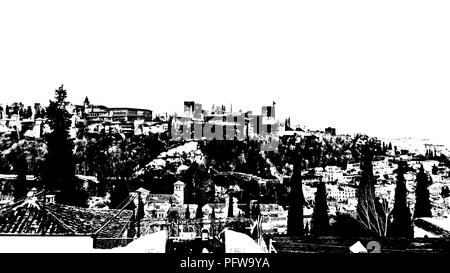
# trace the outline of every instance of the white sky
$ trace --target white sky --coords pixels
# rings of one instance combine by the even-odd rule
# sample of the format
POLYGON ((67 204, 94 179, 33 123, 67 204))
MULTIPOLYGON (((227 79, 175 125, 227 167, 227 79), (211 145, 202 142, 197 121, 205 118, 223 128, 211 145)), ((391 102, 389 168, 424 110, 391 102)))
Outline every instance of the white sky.
POLYGON ((60 1, 14 1, 0 2, 0 102, 24 101, 27 105, 37 101, 46 103, 60 83, 65 85, 71 101, 81 103, 87 94, 93 104, 150 108, 157 112, 183 111, 183 100, 195 100, 205 105, 233 103, 233 109, 250 109, 259 112, 261 105, 277 101, 277 117, 292 116, 292 120, 314 129, 321 129, 330 125, 336 127, 339 132, 361 132, 376 136, 403 136, 426 137, 450 143, 447 108, 450 83, 450 1, 399 1, 393 0, 361 1, 266 1, 262 0, 192 1, 129 1, 60 1))

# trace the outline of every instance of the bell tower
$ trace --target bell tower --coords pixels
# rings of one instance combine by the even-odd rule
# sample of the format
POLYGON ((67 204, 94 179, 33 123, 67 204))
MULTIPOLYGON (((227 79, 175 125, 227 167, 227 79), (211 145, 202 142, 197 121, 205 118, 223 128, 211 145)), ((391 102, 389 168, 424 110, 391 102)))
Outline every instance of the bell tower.
POLYGON ((182 181, 178 181, 174 183, 174 194, 180 202, 181 205, 184 205, 184 191, 185 183, 182 182, 182 181))

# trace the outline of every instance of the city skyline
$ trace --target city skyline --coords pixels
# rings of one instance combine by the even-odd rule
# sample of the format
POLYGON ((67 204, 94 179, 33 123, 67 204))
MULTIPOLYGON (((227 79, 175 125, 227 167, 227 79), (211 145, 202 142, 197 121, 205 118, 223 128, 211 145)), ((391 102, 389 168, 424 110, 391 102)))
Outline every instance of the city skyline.
POLYGON ((379 1, 375 4, 361 3, 357 1, 319 3, 300 3, 288 1, 278 6, 266 1, 228 1, 224 3, 212 3, 201 1, 187 3, 179 2, 174 7, 169 3, 141 3, 137 1, 125 5, 120 2, 86 2, 74 3, 47 1, 39 3, 30 2, 22 3, 1 3, 0 20, 2 27, 4 43, 0 44, 1 102, 23 101, 26 105, 36 102, 47 103, 55 89, 63 83, 68 92, 70 101, 81 104, 87 95, 94 104, 148 108, 158 113, 182 112, 182 101, 193 100, 208 106, 214 104, 233 105, 233 109, 260 111, 261 106, 277 102, 277 118, 291 117, 292 121, 313 129, 322 129, 329 126, 336 127, 339 133, 364 133, 380 137, 406 137, 427 138, 436 143, 449 144, 450 129, 446 128, 447 102, 445 93, 450 87, 447 77, 450 67, 449 38, 443 34, 448 30, 450 5, 441 1, 430 4, 407 1, 379 1))
MULTIPOLYGON (((278 102, 272 101, 276 103, 276 115, 275 119, 282 122, 287 118, 291 118, 291 126, 294 130, 296 126, 300 126, 301 128, 314 131, 317 130, 322 131, 326 128, 331 127, 337 130, 337 135, 347 135, 366 134, 372 137, 376 137, 382 140, 388 141, 402 138, 407 139, 409 138, 419 140, 424 140, 426 143, 450 146, 450 139, 446 141, 445 137, 435 137, 428 135, 420 135, 418 136, 402 134, 386 134, 368 133, 370 129, 366 131, 357 129, 354 127, 345 128, 335 127, 338 122, 324 123, 320 124, 296 119, 296 115, 294 114, 287 113, 280 108, 278 102), (284 115, 280 115, 279 112, 284 113, 284 115)), ((184 115, 183 103, 186 101, 193 101, 188 99, 180 101, 180 105, 168 108, 174 110, 169 110, 156 112, 152 109, 159 108, 143 104, 130 104, 133 105, 145 105, 141 107, 130 106, 129 104, 125 104, 109 105, 101 101, 97 102, 92 101, 89 96, 84 96, 82 100, 78 101, 70 100, 70 94, 69 97, 69 102, 75 105, 82 105, 86 97, 88 97, 92 105, 99 105, 106 106, 109 108, 125 108, 146 109, 151 110, 154 114, 154 118, 158 115, 184 115)), ((210 112, 213 106, 217 107, 224 106, 229 113, 231 108, 234 113, 241 111, 246 112, 251 111, 255 114, 261 114, 262 107, 272 105, 269 103, 263 103, 260 105, 253 107, 248 107, 243 104, 238 104, 228 103, 230 104, 219 103, 203 104, 202 101, 196 101, 194 102, 202 104, 203 110, 210 112)), ((0 101, 0 105, 10 105, 13 103, 24 103, 24 107, 33 106, 35 102, 26 103, 28 100, 15 99, 8 102, 0 101)), ((44 101, 38 101, 42 106, 47 107, 47 103, 44 101)), ((50 96, 47 101, 53 99, 50 96)))

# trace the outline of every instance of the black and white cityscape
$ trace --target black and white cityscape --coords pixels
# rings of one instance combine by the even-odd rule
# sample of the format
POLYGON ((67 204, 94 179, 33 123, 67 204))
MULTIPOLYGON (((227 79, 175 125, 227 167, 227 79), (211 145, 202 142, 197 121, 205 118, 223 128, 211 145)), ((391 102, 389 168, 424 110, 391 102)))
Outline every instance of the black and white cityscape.
MULTIPOLYGON (((17 28, 5 31, 0 45, 0 238, 0 253, 163 253, 183 256, 207 254, 328 254, 385 253, 441 254, 450 252, 450 149, 447 131, 449 38, 443 35, 450 24, 448 14, 450 7, 426 7, 417 3, 397 3, 349 11, 348 7, 356 4, 330 3, 330 9, 306 4, 233 3, 214 6, 208 2, 182 3, 178 7, 160 3, 123 5, 117 3, 63 4, 44 1, 41 7, 31 3, 25 8, 12 3, 0 9, 0 25, 9 22, 17 28)), ((257 264, 263 268, 267 260, 257 264)))
POLYGON ((89 252, 95 251, 169 253, 287 253, 332 252, 341 253, 381 251, 388 252, 438 252, 448 250, 450 199, 450 168, 449 151, 445 146, 431 143, 426 140, 402 139, 380 139, 374 136, 341 134, 338 128, 328 127, 321 130, 313 130, 291 123, 289 118, 280 121, 276 115, 276 102, 261 106, 261 113, 234 111, 225 105, 205 107, 200 102, 186 101, 174 115, 154 113, 151 109, 106 106, 92 103, 88 97, 78 104, 67 101, 67 91, 63 85, 54 91, 54 97, 46 107, 37 103, 29 107, 20 102, 0 105, 1 137, 1 201, 0 234, 13 236, 0 236, 2 252, 14 251, 89 252))

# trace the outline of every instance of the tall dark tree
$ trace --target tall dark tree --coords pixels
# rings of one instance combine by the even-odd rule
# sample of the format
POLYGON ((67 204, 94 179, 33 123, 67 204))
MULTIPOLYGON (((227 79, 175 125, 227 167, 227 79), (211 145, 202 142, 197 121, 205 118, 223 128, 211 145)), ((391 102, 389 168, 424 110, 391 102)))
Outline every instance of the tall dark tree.
POLYGON ((411 217, 411 213, 409 208, 407 204, 407 192, 404 174, 407 170, 407 164, 403 161, 399 161, 398 168, 395 172, 397 173, 397 181, 395 193, 395 201, 393 211, 393 220, 390 226, 390 235, 394 237, 405 237, 410 238, 414 236, 414 232, 411 217))
POLYGON ((330 229, 328 213, 328 207, 326 197, 326 190, 325 183, 320 183, 317 188, 317 191, 315 195, 315 204, 313 213, 312 217, 312 221, 311 234, 317 236, 324 236, 329 234, 330 229))
POLYGON ((250 202, 248 202, 245 207, 245 214, 246 218, 250 218, 251 216, 251 206, 250 202))
POLYGON ((251 210, 251 218, 255 220, 256 218, 257 220, 260 215, 261 211, 260 210, 260 204, 258 203, 254 203, 251 210))
POLYGON ((6 105, 5 108, 5 114, 7 118, 10 118, 11 114, 11 109, 9 105, 6 105))
POLYGON ((189 204, 187 204, 187 207, 185 213, 185 217, 186 219, 190 219, 190 211, 189 204))
POLYGON ((233 196, 230 192, 229 196, 228 209, 228 217, 234 217, 233 204, 233 196))
POLYGON ((140 237, 141 233, 141 220, 145 217, 144 204, 142 200, 141 195, 142 194, 138 193, 138 204, 135 220, 132 224, 136 226, 136 232, 138 237, 140 237))
POLYGON ((385 142, 383 142, 382 145, 382 153, 385 154, 387 150, 388 147, 387 146, 385 142))
POLYGON ((211 219, 216 219, 215 210, 214 206, 212 209, 211 216, 210 215, 211 219))
POLYGON ((416 201, 414 213, 414 218, 423 217, 432 217, 430 200, 430 196, 428 188, 429 184, 430 186, 430 181, 427 175, 424 170, 423 166, 422 164, 416 177, 416 201))
POLYGON ((73 151, 74 145, 72 140, 70 139, 69 130, 71 123, 71 115, 65 107, 69 104, 66 100, 67 96, 67 92, 62 85, 55 91, 55 99, 51 101, 47 110, 47 120, 52 132, 45 134, 48 150, 43 171, 43 176, 46 190, 56 193, 59 202, 71 205, 79 205, 85 203, 83 195, 77 186, 78 182, 75 178, 75 165, 73 151))
POLYGON ((296 144, 296 153, 295 157, 293 175, 292 175, 290 184, 291 188, 289 195, 289 205, 287 227, 287 231, 290 236, 304 236, 304 228, 303 217, 304 219, 303 208, 305 202, 302 185, 301 167, 302 161, 301 152, 301 148, 300 144, 296 144))
POLYGON ((18 111, 18 114, 21 120, 22 118, 23 120, 25 112, 23 107, 20 107, 18 111))
POLYGON ((199 204, 196 210, 196 218, 198 219, 202 219, 203 217, 203 213, 202 206, 204 206, 199 204))
POLYGON ((17 178, 14 184, 14 196, 15 200, 25 197, 28 191, 27 184, 26 176, 28 169, 28 167, 26 157, 24 151, 21 151, 14 160, 13 166, 15 174, 17 175, 17 178))
POLYGON ((136 220, 139 221, 144 218, 145 215, 144 204, 142 200, 141 194, 139 194, 138 197, 138 206, 136 216, 136 220))
POLYGON ((362 172, 361 177, 361 179, 359 185, 359 190, 361 191, 366 190, 374 194, 375 190, 374 186, 376 182, 373 173, 373 167, 372 163, 373 157, 372 152, 368 146, 363 147, 362 156, 362 160, 360 166, 362 172))

